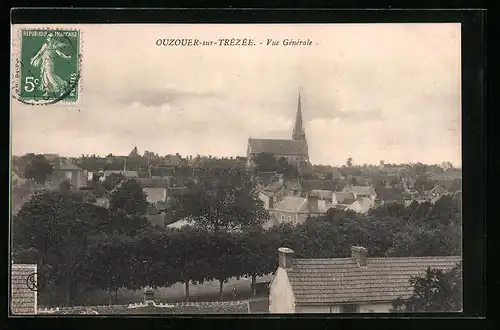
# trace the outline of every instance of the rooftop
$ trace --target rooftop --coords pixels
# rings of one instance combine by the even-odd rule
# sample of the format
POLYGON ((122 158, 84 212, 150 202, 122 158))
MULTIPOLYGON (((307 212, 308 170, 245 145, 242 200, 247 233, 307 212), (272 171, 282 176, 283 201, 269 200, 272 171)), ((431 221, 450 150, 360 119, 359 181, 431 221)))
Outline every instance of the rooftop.
POLYGON ((343 192, 353 192, 357 195, 376 196, 376 192, 374 191, 373 187, 369 186, 345 186, 342 191, 343 192))
POLYGON ((391 301, 398 298, 407 298, 414 292, 409 281, 412 276, 422 276, 428 267, 445 270, 450 270, 461 261, 461 257, 453 256, 446 256, 442 257, 410 257, 388 258, 367 258, 367 267, 359 267, 354 258, 310 259, 293 259, 292 269, 286 271, 294 293, 296 303, 302 304, 313 303, 347 303, 377 301, 391 301))
POLYGON ((303 142, 294 140, 274 139, 254 139, 250 138, 248 142, 252 153, 262 153, 267 152, 276 155, 307 155, 307 146, 303 142))
POLYGON ((37 272, 37 266, 34 264, 13 264, 11 272, 11 290, 12 294, 11 299, 12 314, 36 314, 37 302, 37 298, 36 291, 33 290, 28 286, 29 276, 37 272))

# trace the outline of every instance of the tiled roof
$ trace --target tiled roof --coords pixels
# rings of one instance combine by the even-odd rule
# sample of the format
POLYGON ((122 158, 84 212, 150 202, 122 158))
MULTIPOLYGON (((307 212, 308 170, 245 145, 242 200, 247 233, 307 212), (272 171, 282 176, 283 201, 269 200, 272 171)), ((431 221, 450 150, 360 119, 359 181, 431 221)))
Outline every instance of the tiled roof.
POLYGON ((106 177, 112 174, 120 174, 127 178, 138 178, 139 176, 137 171, 129 171, 111 170, 108 170, 104 171, 104 176, 106 177))
POLYGON ((361 197, 362 198, 358 198, 357 200, 360 206, 359 213, 365 213, 369 211, 369 209, 373 207, 374 206, 374 202, 371 198, 361 197))
POLYGON ((11 294, 12 292, 11 301, 12 313, 17 315, 22 314, 36 314, 37 303, 36 300, 37 298, 36 291, 31 290, 28 286, 28 277, 32 274, 36 273, 38 267, 34 264, 13 264, 11 272, 11 294))
POLYGON ((333 194, 333 192, 329 190, 320 190, 314 189, 316 190, 312 190, 310 193, 311 196, 315 196, 324 199, 331 199, 333 194))
POLYGON ((345 183, 340 181, 324 180, 302 180, 301 183, 303 188, 308 191, 313 190, 325 190, 338 191, 342 189, 345 185, 345 183))
POLYGON ((168 178, 136 178, 135 180, 139 183, 140 183, 142 187, 151 187, 162 188, 166 188, 169 186, 169 182, 168 178))
POLYGON ((376 196, 376 192, 374 191, 373 187, 369 186, 345 186, 342 191, 345 192, 352 192, 356 193, 357 196, 361 195, 376 196))
POLYGON ((283 198, 280 202, 275 205, 274 210, 279 211, 298 213, 298 212, 302 211, 307 202, 307 199, 302 197, 292 196, 288 196, 283 198))
POLYGON ((380 187, 376 189, 376 193, 378 197, 386 201, 394 202, 393 201, 401 202, 405 199, 404 198, 403 192, 396 188, 390 188, 380 187))
POLYGON ((335 195, 337 203, 342 204, 350 204, 356 200, 356 198, 352 192, 334 192, 335 195))
POLYGON ((59 164, 57 165, 55 169, 55 170, 68 171, 77 171, 81 170, 79 167, 71 163, 65 162, 67 163, 59 164))
POLYGON ((276 155, 307 155, 307 146, 303 142, 294 140, 270 139, 249 139, 248 143, 251 151, 251 153, 262 153, 267 152, 276 155))
POLYGON ((461 257, 449 256, 447 257, 415 257, 393 258, 367 258, 367 267, 359 267, 354 258, 316 259, 294 259, 292 270, 287 270, 289 280, 293 290, 296 303, 300 304, 313 303, 341 303, 379 301, 391 301, 400 297, 404 299, 410 296, 413 290, 409 282, 411 276, 422 276, 428 267, 445 270, 449 270, 460 262, 461 257))

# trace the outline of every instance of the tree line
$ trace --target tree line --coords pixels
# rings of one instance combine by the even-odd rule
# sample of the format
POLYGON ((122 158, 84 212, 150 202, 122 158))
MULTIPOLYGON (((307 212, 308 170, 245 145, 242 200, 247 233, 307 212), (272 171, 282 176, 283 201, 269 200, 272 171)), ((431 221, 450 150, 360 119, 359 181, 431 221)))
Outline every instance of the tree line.
POLYGON ((138 289, 146 286, 162 287, 181 282, 185 284, 186 299, 189 299, 189 284, 212 280, 219 280, 221 299, 223 283, 232 277, 251 276, 253 285, 257 276, 272 273, 277 267, 277 249, 281 246, 291 247, 299 257, 318 258, 347 257, 351 245, 363 245, 373 257, 396 256, 461 255, 461 221, 459 200, 452 196, 443 196, 437 203, 414 203, 407 207, 399 204, 387 204, 364 215, 348 211, 332 209, 324 216, 308 219, 303 225, 293 226, 284 224, 265 230, 261 226, 270 217, 255 193, 250 175, 236 171, 227 171, 218 177, 202 182, 189 193, 180 198, 178 205, 192 225, 178 229, 148 226, 145 216, 147 203, 141 187, 134 179, 112 183, 108 188, 112 190, 109 209, 89 203, 82 192, 74 192, 68 189, 34 194, 13 219, 12 233, 13 261, 19 263, 37 263, 42 280, 47 282, 39 297, 49 305, 63 303, 70 306, 77 296, 89 290, 102 289, 116 295, 119 288, 138 289))

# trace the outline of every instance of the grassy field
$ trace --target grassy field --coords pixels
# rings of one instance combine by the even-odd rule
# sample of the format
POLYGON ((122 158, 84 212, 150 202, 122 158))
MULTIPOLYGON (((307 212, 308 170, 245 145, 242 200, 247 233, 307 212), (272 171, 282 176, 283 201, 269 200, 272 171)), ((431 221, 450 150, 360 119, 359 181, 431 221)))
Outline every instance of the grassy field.
MULTIPOLYGON (((196 285, 190 284, 190 301, 215 301, 219 300, 219 281, 211 281, 196 285)), ((233 284, 236 288, 236 300, 248 299, 252 297, 251 288, 251 278, 242 278, 238 280, 234 278, 223 284, 224 300, 233 300, 233 294, 232 296, 233 284)), ((155 301, 160 302, 176 302, 185 301, 185 293, 184 284, 177 283, 169 287, 159 288, 155 290, 155 301)), ((104 291, 88 292, 84 297, 80 297, 76 303, 79 305, 93 306, 98 305, 107 305, 109 301, 108 293, 104 291)), ((117 305, 142 302, 145 298, 142 290, 135 291, 120 289, 118 292, 117 300, 113 299, 112 303, 117 305)), ((258 281, 268 281, 273 277, 269 275, 258 279, 258 281)), ((261 293, 259 296, 263 296, 261 293)))

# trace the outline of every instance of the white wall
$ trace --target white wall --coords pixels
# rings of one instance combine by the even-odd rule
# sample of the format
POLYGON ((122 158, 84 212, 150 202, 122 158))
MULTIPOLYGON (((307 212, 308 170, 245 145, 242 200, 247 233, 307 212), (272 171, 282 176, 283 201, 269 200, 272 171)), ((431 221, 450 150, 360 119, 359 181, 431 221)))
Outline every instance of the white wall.
POLYGON ((166 201, 166 188, 147 187, 143 187, 143 191, 146 195, 146 198, 149 203, 155 203, 159 201, 166 201))
POLYGON ((382 303, 377 303, 363 304, 359 305, 359 312, 362 313, 389 313, 392 308, 392 304, 390 303, 386 303, 380 302, 382 303))
MULTIPOLYGON (((341 305, 330 305, 326 304, 324 305, 296 305, 295 309, 297 313, 342 313, 341 305)), ((358 304, 358 313, 389 313, 392 308, 392 303, 379 302, 381 303, 358 304)))
POLYGON ((296 308, 296 313, 330 313, 331 310, 329 305, 297 305, 296 308))
POLYGON ((294 313, 295 309, 295 301, 293 293, 287 274, 286 269, 278 268, 276 272, 275 276, 270 286, 269 307, 269 313, 294 313))
POLYGON ((264 208, 267 210, 269 210, 269 197, 266 195, 262 193, 259 193, 258 198, 259 196, 259 199, 263 201, 264 205, 264 208))

